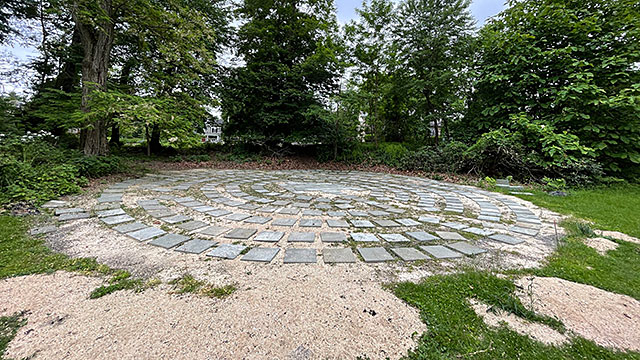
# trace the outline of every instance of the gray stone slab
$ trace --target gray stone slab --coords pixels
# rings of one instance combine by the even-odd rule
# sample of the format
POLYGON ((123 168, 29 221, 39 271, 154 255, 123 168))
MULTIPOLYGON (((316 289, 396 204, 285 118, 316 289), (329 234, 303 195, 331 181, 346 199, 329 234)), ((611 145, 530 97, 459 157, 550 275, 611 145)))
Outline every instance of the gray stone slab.
POLYGON ((135 231, 146 228, 148 226, 147 225, 137 222, 133 223, 118 225, 112 229, 121 233, 127 233, 135 231))
POLYGON ((356 258, 351 249, 347 248, 326 248, 322 250, 323 256, 323 261, 326 263, 356 263, 356 258))
POLYGON ((404 218, 402 219, 396 219, 397 222, 405 226, 417 226, 422 224, 410 218, 404 218))
POLYGON ((365 248, 356 248, 364 260, 365 262, 372 263, 389 261, 394 260, 393 256, 387 252, 384 248, 380 247, 369 247, 365 248))
POLYGON ((196 220, 193 220, 177 225, 178 228, 188 231, 192 231, 206 227, 208 224, 204 222, 196 220))
POLYGON ((43 226, 34 228, 30 230, 30 235, 34 236, 37 235, 45 234, 49 233, 54 232, 58 229, 55 225, 46 225, 48 226, 43 226))
POLYGON ((460 240, 462 241, 467 240, 464 237, 459 234, 455 232, 440 231, 436 231, 437 236, 445 240, 460 240))
POLYGON ((194 207, 193 210, 196 211, 203 213, 207 213, 207 212, 216 210, 216 208, 211 206, 206 205, 204 206, 194 207))
POLYGON ((319 210, 305 209, 307 210, 303 210, 302 215, 305 216, 322 216, 323 214, 323 212, 319 210))
POLYGON ((122 199, 122 194, 103 194, 97 199, 98 203, 113 202, 120 202, 122 199))
POLYGON ((91 216, 87 213, 68 213, 60 215, 57 219, 60 221, 69 221, 73 220, 86 219, 90 217, 91 216))
POLYGON ((481 215, 479 217, 478 215, 478 220, 489 221, 496 222, 500 222, 500 217, 489 216, 481 215))
POLYGON ((250 217, 251 215, 246 214, 242 213, 235 213, 225 217, 225 219, 231 220, 234 221, 242 221, 250 217))
POLYGON ((347 212, 352 216, 357 217, 363 217, 368 216, 368 213, 364 211, 360 211, 352 210, 347 212))
POLYGON ((175 224, 187 221, 192 220, 192 218, 188 216, 180 214, 161 218, 161 220, 166 222, 170 224, 175 224))
POLYGON ((201 239, 193 239, 181 245, 175 249, 175 251, 182 252, 186 253, 199 254, 216 245, 218 243, 214 241, 205 240, 201 239))
POLYGON ((328 211, 327 214, 328 216, 335 217, 342 217, 346 216, 346 213, 342 211, 328 211))
POLYGON ((510 228, 509 226, 509 231, 526 235, 531 236, 535 236, 539 233, 539 229, 517 226, 511 226, 510 228))
POLYGON ((322 242, 344 242, 347 240, 347 236, 345 233, 333 232, 323 232, 321 233, 320 234, 320 238, 322 242))
POLYGON ((176 213, 171 210, 167 208, 163 208, 165 209, 162 209, 147 211, 149 215, 155 218, 160 218, 177 215, 176 214, 176 213))
POLYGON ((265 206, 255 210, 258 212, 268 213, 272 213, 276 211, 277 209, 276 207, 270 206, 265 206))
POLYGON ((215 217, 219 217, 227 215, 232 214, 232 212, 227 210, 221 209, 216 209, 218 210, 214 210, 206 212, 206 214, 215 217))
POLYGON ((417 219, 421 222, 433 224, 438 224, 440 221, 440 219, 436 217, 426 216, 421 216, 417 219))
POLYGON ((380 220, 373 220, 373 222, 382 227, 398 227, 401 225, 396 222, 392 220, 382 219, 380 220))
POLYGON ((284 236, 284 232, 274 231, 263 231, 259 233, 258 233, 254 239, 254 241, 271 242, 278 242, 284 236))
POLYGON ((149 244, 165 248, 171 248, 181 244, 185 242, 190 239, 188 236, 177 234, 169 233, 152 240, 149 244))
POLYGON ((293 218, 277 218, 279 219, 275 219, 271 224, 273 226, 283 226, 290 227, 294 225, 297 221, 297 219, 293 218))
POLYGON ((432 256, 439 259, 455 258, 459 258, 463 256, 461 253, 452 250, 444 246, 440 245, 432 245, 430 246, 420 246, 420 249, 428 253, 432 256))
POLYGON ((476 246, 471 244, 467 242, 461 242, 463 241, 449 244, 444 245, 454 250, 462 253, 466 255, 475 255, 483 253, 485 253, 487 250, 476 246))
POLYGON ((462 231, 470 233, 477 235, 483 236, 487 236, 493 234, 494 232, 493 230, 477 228, 475 227, 467 227, 469 228, 462 229, 462 231))
POLYGON ((283 263, 317 263, 317 255, 315 249, 307 249, 287 248, 285 252, 283 263))
POLYGON ((368 213, 372 216, 379 216, 377 217, 386 216, 390 216, 391 214, 389 212, 380 210, 372 210, 368 213))
POLYGON ((261 262, 270 263, 273 259, 278 253, 280 249, 278 248, 274 248, 256 247, 258 248, 253 248, 248 251, 241 259, 241 261, 246 261, 261 262))
POLYGON ((200 234, 211 236, 217 236, 222 234, 229 230, 229 228, 217 226, 207 226, 209 227, 202 228, 196 231, 200 234))
POLYGON ((57 208, 66 206, 69 204, 65 201, 59 200, 51 200, 42 205, 43 208, 57 208))
POLYGON ((523 239, 515 238, 515 237, 503 234, 495 234, 488 237, 490 238, 490 239, 504 243, 512 245, 516 245, 521 243, 525 241, 523 239))
POLYGON ((428 256, 414 248, 403 247, 399 248, 393 248, 390 250, 394 253, 404 261, 410 261, 425 260, 430 259, 428 256))
POLYGON ((279 211, 279 213, 284 214, 292 215, 296 215, 302 211, 298 208, 290 207, 288 208, 284 208, 279 211))
POLYGON ((271 217, 253 216, 244 220, 245 223, 260 224, 265 224, 273 219, 271 217))
POLYGON ((120 208, 117 208, 115 209, 105 210, 96 212, 96 214, 99 218, 106 217, 110 217, 112 216, 123 215, 127 213, 122 209, 120 208))
POLYGON ((321 227, 322 225, 322 220, 320 219, 304 219, 304 218, 300 220, 299 225, 301 227, 321 227))
POLYGON ((311 232, 292 232, 289 234, 288 241, 291 242, 314 242, 315 238, 315 233, 311 232))
POLYGON ((350 235, 353 240, 357 242, 379 242, 379 240, 374 234, 368 233, 351 233, 350 235))
POLYGON ((437 237, 433 236, 433 235, 426 232, 421 231, 417 231, 415 232, 406 232, 405 234, 411 238, 412 238, 418 241, 432 241, 437 239, 437 237))
POLYGON ((180 204, 182 205, 191 208, 200 207, 205 205, 205 204, 201 202, 196 200, 197 201, 185 202, 180 204))
POLYGON ((351 220, 351 222, 354 227, 361 228, 371 228, 376 227, 370 221, 366 220, 351 220))
POLYGON ((127 233, 127 235, 139 241, 145 241, 165 234, 166 232, 163 230, 159 228, 153 227, 149 227, 135 231, 127 233))
POLYGON ((336 228, 345 228, 349 227, 349 225, 346 220, 340 219, 329 219, 327 220, 327 224, 329 227, 336 228))
POLYGON ((409 242, 410 240, 401 234, 394 233, 396 234, 377 234, 381 237, 386 241, 389 242, 409 242))
POLYGON ((135 220, 134 218, 126 214, 125 215, 121 215, 106 217, 101 218, 101 219, 105 224, 110 225, 115 225, 123 223, 130 222, 135 220))
POLYGON ((246 246, 237 244, 222 244, 206 254, 208 256, 221 258, 228 259, 234 259, 247 248, 246 246))
POLYGON ((468 227, 468 225, 463 224, 455 222, 447 222, 442 224, 443 226, 454 229, 459 230, 463 229, 468 227))
POLYGON ((236 239, 247 240, 257 232, 258 231, 254 229, 244 228, 237 228, 232 230, 224 235, 225 238, 236 239))
POLYGON ((85 209, 81 208, 58 208, 56 209, 55 210, 55 215, 59 215, 72 213, 76 213, 85 212, 85 209))

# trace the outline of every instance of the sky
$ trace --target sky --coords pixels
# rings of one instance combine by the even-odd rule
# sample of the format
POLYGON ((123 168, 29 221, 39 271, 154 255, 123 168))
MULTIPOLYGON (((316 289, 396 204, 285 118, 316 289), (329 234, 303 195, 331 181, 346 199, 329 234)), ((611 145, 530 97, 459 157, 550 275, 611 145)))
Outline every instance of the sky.
MULTIPOLYGON (((472 0, 472 3, 470 7, 473 15, 477 21, 477 25, 480 26, 490 17, 497 14, 505 8, 505 0, 472 0)), ((363 0, 336 0, 336 3, 338 15, 338 19, 341 23, 345 23, 356 17, 355 10, 356 8, 361 6, 363 0)))

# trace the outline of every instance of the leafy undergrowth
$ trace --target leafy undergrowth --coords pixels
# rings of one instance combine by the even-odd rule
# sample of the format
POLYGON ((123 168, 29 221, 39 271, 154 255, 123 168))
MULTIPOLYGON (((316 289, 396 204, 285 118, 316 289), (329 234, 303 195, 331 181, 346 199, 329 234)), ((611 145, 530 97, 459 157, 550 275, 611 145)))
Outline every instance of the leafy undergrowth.
POLYGON ((10 316, 4 316, 0 317, 0 359, 5 359, 4 354, 9 343, 15 336, 19 328, 20 328, 26 324, 26 320, 21 312, 10 316))
POLYGON ((181 277, 171 281, 170 284, 174 285, 174 293, 180 294, 191 293, 209 297, 224 298, 232 294, 236 291, 236 287, 233 285, 227 285, 220 287, 215 287, 203 281, 197 280, 191 274, 186 274, 181 277))
POLYGON ((514 295, 515 286, 510 280, 501 279, 490 273, 474 271, 458 274, 429 277, 420 284, 408 283, 401 283, 394 286, 394 291, 397 296, 420 310, 422 318, 429 329, 419 338, 418 346, 407 355, 407 359, 447 359, 458 358, 493 359, 640 359, 640 354, 618 352, 600 347, 590 341, 580 338, 573 338, 570 343, 559 347, 549 346, 517 333, 503 326, 497 329, 488 327, 468 304, 467 299, 474 298, 492 306, 515 314, 525 319, 546 324, 561 330, 562 326, 557 320, 539 316, 526 309, 514 295))
POLYGON ((619 231, 634 237, 640 237, 640 189, 640 185, 621 184, 612 186, 583 189, 568 190, 569 196, 563 197, 552 196, 540 191, 533 191, 534 196, 519 196, 523 199, 530 201, 537 205, 560 213, 573 215, 579 218, 593 222, 596 227, 608 230, 619 231))

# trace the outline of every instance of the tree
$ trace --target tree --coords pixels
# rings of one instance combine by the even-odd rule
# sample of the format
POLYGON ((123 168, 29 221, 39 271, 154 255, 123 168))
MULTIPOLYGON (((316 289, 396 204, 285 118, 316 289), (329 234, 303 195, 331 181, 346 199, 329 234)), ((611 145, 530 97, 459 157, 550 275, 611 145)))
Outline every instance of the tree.
POLYGON ((396 44, 400 59, 400 65, 409 77, 409 92, 421 98, 415 111, 418 117, 427 124, 432 124, 433 135, 437 144, 442 133, 439 126, 443 125, 446 134, 449 127, 449 119, 457 115, 453 105, 464 97, 466 78, 468 76, 473 43, 473 30, 474 22, 469 10, 470 0, 407 0, 400 5, 396 33, 396 44))
MULTIPOLYGON (((559 134, 567 133, 577 137, 582 145, 595 150, 598 159, 611 174, 639 168, 640 158, 640 71, 637 65, 640 61, 640 4, 635 0, 598 0, 576 1, 543 0, 539 1, 511 1, 507 9, 489 23, 481 32, 481 54, 477 69, 479 76, 467 125, 478 133, 504 128, 517 132, 523 119, 527 119, 532 125, 546 127, 559 134), (521 119, 517 124, 513 118, 521 119)), ((534 144, 539 143, 541 139, 524 137, 524 142, 534 144)))
POLYGON ((256 142, 271 148, 280 142, 289 143, 296 141, 313 142, 321 132, 322 121, 311 108, 319 106, 335 91, 336 84, 335 79, 339 69, 339 62, 337 58, 338 40, 335 36, 337 25, 331 0, 245 0, 237 13, 243 23, 237 34, 237 52, 245 66, 229 69, 220 91, 225 136, 256 142))
POLYGON ((369 131, 376 143, 384 136, 386 125, 385 116, 383 110, 385 90, 389 89, 391 77, 389 73, 389 66, 392 61, 390 57, 392 37, 391 29, 395 26, 394 18, 393 5, 389 0, 371 0, 369 4, 363 1, 362 8, 356 10, 359 17, 357 21, 353 21, 347 25, 345 30, 348 41, 353 66, 351 75, 355 83, 362 101, 366 104, 363 110, 366 112, 366 123, 369 131))

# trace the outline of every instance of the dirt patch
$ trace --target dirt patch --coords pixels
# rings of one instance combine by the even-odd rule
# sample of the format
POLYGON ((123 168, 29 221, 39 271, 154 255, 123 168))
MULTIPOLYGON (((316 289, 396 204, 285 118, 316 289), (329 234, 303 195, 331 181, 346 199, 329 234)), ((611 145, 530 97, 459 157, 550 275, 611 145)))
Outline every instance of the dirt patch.
POLYGON ((523 303, 531 305, 536 312, 559 319, 568 330, 599 345, 624 350, 640 351, 640 302, 628 296, 609 292, 587 285, 580 284, 557 278, 531 277, 520 279, 517 283, 523 290, 517 293, 523 303))
POLYGON ((516 332, 522 335, 528 336, 545 344, 552 345, 562 345, 568 341, 567 337, 546 325, 528 321, 513 314, 497 309, 491 309, 489 306, 474 299, 469 299, 469 303, 478 316, 480 316, 487 325, 494 327, 498 327, 504 324, 516 332))
POLYGON ((7 356, 18 358, 34 356, 41 359, 58 358, 78 359, 97 358, 135 358, 142 354, 150 358, 213 358, 222 359, 241 358, 264 359, 284 358, 301 354, 310 359, 354 358, 361 355, 377 358, 398 358, 416 344, 410 334, 426 330, 416 311, 368 279, 353 281, 353 277, 363 277, 361 273, 354 274, 350 268, 328 267, 325 273, 313 277, 305 271, 303 266, 287 271, 274 271, 263 266, 251 276, 245 276, 251 281, 243 281, 233 295, 222 300, 188 295, 182 296, 169 294, 171 289, 165 285, 138 294, 128 291, 121 291, 96 300, 89 300, 88 295, 103 280, 62 272, 8 279, 0 282, 0 316, 27 310, 28 323, 10 344, 7 356))
POLYGON ((619 245, 611 240, 604 238, 599 237, 595 238, 587 238, 584 240, 584 244, 596 250, 600 255, 606 255, 607 250, 608 251, 617 249, 619 245))
POLYGON ((610 231, 596 230, 596 232, 599 236, 608 237, 624 241, 640 244, 640 239, 636 238, 620 232, 614 231, 610 231))

